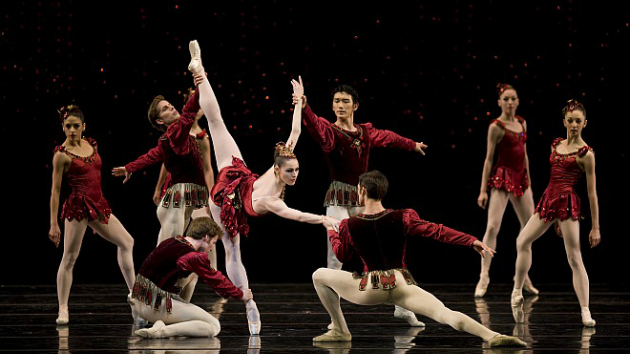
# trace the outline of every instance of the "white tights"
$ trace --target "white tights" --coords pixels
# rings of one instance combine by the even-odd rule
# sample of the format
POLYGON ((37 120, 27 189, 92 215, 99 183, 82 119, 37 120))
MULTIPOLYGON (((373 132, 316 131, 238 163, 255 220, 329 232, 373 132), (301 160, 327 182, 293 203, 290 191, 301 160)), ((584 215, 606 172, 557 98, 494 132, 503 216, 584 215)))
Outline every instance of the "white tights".
MULTIPOLYGON (((570 218, 563 221, 559 221, 559 226, 563 236, 567 258, 573 274, 573 285, 581 307, 588 307, 589 303, 589 281, 587 273, 582 260, 579 237, 579 222, 570 218)), ((516 269, 514 283, 514 287, 517 292, 522 289, 525 277, 531 267, 532 261, 532 243, 544 234, 548 229, 557 219, 547 222, 541 220, 537 212, 530 219, 517 238, 517 252, 516 269)))
POLYGON ((381 289, 374 290, 370 288, 364 291, 359 290, 360 279, 353 279, 352 274, 346 271, 320 268, 313 275, 313 282, 317 293, 322 303, 331 317, 334 326, 339 332, 350 333, 340 306, 340 298, 361 305, 376 305, 386 303, 393 303, 401 306, 413 312, 430 318, 440 323, 447 324, 459 331, 463 331, 488 340, 499 334, 490 330, 471 318, 462 313, 451 310, 431 294, 414 285, 408 285, 400 272, 396 272, 396 288, 386 292, 381 289))
POLYGON ((101 235, 104 239, 114 244, 118 247, 117 252, 117 256, 119 267, 123 275, 128 288, 132 289, 135 279, 135 273, 133 259, 133 250, 134 240, 115 216, 111 213, 108 224, 102 224, 97 220, 93 220, 89 222, 85 219, 81 221, 73 220, 71 221, 65 220, 64 225, 64 251, 57 275, 57 288, 59 307, 67 307, 68 303, 69 295, 73 280, 73 269, 79 254, 84 236, 88 225, 97 233, 101 235))
MULTIPOLYGON (((534 203, 531 188, 528 188, 522 197, 516 197, 511 193, 498 189, 492 189, 488 205, 488 214, 487 227, 482 241, 491 248, 497 250, 497 237, 508 201, 512 204, 521 225, 521 230, 524 228, 534 211, 534 203)), ((492 257, 481 258, 481 272, 485 277, 489 273, 492 257)))
POLYGON ((219 334, 221 329, 219 321, 210 314, 201 308, 193 304, 183 302, 172 298, 172 311, 170 315, 161 311, 155 311, 151 305, 147 305, 143 302, 135 300, 134 305, 142 318, 154 323, 159 320, 163 321, 167 325, 160 330, 159 337, 164 338, 179 336, 194 337, 213 337, 219 334))

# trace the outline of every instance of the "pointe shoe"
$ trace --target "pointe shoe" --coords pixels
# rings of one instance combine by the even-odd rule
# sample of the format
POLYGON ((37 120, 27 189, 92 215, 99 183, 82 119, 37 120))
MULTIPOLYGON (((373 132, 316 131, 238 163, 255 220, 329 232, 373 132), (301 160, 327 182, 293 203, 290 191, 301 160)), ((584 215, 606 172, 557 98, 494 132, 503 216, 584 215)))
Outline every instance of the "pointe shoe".
POLYGON ((581 309, 581 313, 582 321, 583 325, 587 327, 595 327, 596 323, 597 322, 593 319, 592 319, 590 311, 588 307, 582 307, 581 309))
POLYGON ((164 322, 160 320, 159 320, 155 322, 155 324, 150 328, 145 328, 137 330, 134 333, 139 336, 145 338, 162 338, 162 330, 165 326, 164 322))
POLYGON ((69 322, 69 313, 68 308, 67 306, 59 308, 58 317, 56 320, 57 325, 67 325, 69 322))
POLYGON ((250 301, 246 307, 247 318, 248 322, 248 327, 251 335, 256 335, 260 334, 261 327, 260 314, 254 301, 250 301), (253 321, 252 319, 258 319, 257 321, 253 321))
POLYGON ((189 49, 191 56, 191 60, 187 69, 194 74, 203 73, 203 67, 201 61, 201 53, 198 41, 194 40, 189 43, 189 49))
POLYGON ((526 277, 524 282, 523 285, 523 290, 530 294, 534 295, 538 295, 539 294, 539 290, 533 286, 533 285, 529 277, 526 277))
POLYGON ((514 292, 511 297, 511 304, 512 312, 514 319, 516 323, 522 323, 524 322, 524 318, 525 316, 523 308, 524 300, 523 296, 519 293, 515 294, 514 292))
POLYGON ((489 347, 526 347, 527 343, 518 338, 510 336, 504 335, 499 334, 488 341, 489 347))
POLYGON ((474 297, 480 298, 484 296, 486 294, 488 286, 490 281, 488 276, 480 276, 480 278, 476 286, 475 290, 474 297))
POLYGON ((414 313, 404 308, 397 306, 396 305, 394 313, 394 317, 399 319, 403 319, 408 322, 410 326, 415 327, 425 327, 425 324, 417 319, 414 313))
POLYGON ((313 342, 350 342, 352 337, 350 333, 344 333, 340 332, 335 329, 332 329, 324 334, 313 338, 313 342))

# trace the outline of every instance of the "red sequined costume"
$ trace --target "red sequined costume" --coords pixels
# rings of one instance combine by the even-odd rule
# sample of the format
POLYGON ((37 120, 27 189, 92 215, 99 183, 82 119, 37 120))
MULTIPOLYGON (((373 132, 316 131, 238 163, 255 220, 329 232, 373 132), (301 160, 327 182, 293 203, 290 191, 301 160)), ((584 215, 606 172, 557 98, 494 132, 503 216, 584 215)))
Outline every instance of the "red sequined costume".
POLYGON ((247 216, 256 217, 262 216, 253 211, 252 200, 253 184, 260 176, 252 173, 241 159, 233 157, 232 166, 227 166, 221 169, 210 194, 213 202, 221 208, 220 218, 226 231, 231 237, 235 237, 237 233, 247 237, 249 231, 249 227, 247 223, 247 216))
POLYGON ((355 274, 355 278, 361 277, 360 290, 365 291, 369 277, 373 289, 379 289, 379 283, 383 285, 383 290, 396 288, 394 271, 399 270, 406 279, 408 284, 415 284, 413 278, 407 269, 404 261, 405 257, 407 238, 411 236, 429 237, 441 242, 472 247, 475 237, 438 224, 433 223, 420 219, 417 213, 411 209, 395 210, 387 209, 377 214, 369 215, 359 214, 358 216, 342 220, 339 226, 339 232, 332 230, 327 231, 334 251, 340 262, 346 262, 356 253, 362 260, 364 267, 363 275, 355 274))
POLYGON ((585 146, 575 152, 564 154, 558 153, 556 149, 558 145, 565 138, 556 138, 552 145, 552 152, 550 157, 551 173, 549 185, 544 192, 534 212, 539 214, 540 218, 548 222, 555 219, 564 220, 571 218, 576 221, 581 217, 580 207, 580 199, 575 190, 575 187, 583 172, 577 162, 577 157, 583 157, 590 151, 594 151, 591 147, 585 146))
POLYGON ((202 160, 200 151, 195 138, 189 134, 199 108, 197 91, 195 92, 186 104, 178 121, 170 125, 165 133, 159 138, 158 145, 134 161, 124 166, 128 173, 133 173, 155 164, 163 162, 171 176, 173 187, 181 183, 186 187, 183 196, 178 189, 172 188, 167 191, 165 196, 162 200, 162 206, 168 208, 171 203, 176 207, 191 207, 201 208, 208 205, 208 192, 205 180, 202 160))
POLYGON ((501 127, 504 131, 504 135, 500 142, 496 145, 498 159, 492 170, 488 183, 489 188, 503 189, 517 197, 522 196, 529 186, 527 171, 524 164, 525 158, 525 144, 527 139, 527 135, 525 129, 523 117, 516 117, 522 128, 522 132, 516 132, 508 129, 503 122, 495 119, 491 123, 501 127))
POLYGON ((380 147, 395 147, 412 151, 416 145, 413 140, 400 136, 391 131, 375 129, 371 123, 355 124, 356 131, 352 132, 338 127, 327 120, 316 116, 308 105, 303 108, 304 117, 303 122, 310 134, 319 144, 324 153, 332 181, 325 197, 324 206, 335 206, 354 207, 358 206, 357 184, 359 175, 366 172, 368 168, 368 160, 371 148, 380 147))
POLYGON ((64 146, 57 146, 54 151, 64 153, 73 159, 67 172, 65 172, 65 178, 68 182, 72 191, 64 203, 61 215, 61 219, 82 221, 85 217, 89 221, 96 219, 103 224, 107 224, 111 214, 111 210, 101 191, 101 172, 102 162, 97 147, 96 141, 90 138, 84 138, 93 148, 93 153, 87 157, 82 157, 74 154, 66 150, 64 146))
POLYGON ((175 285, 179 279, 186 278, 192 273, 196 273, 200 279, 224 298, 232 297, 236 299, 242 299, 243 293, 220 272, 212 268, 207 253, 195 251, 194 247, 182 235, 164 240, 152 251, 144 262, 137 276, 132 293, 132 297, 141 301, 159 311, 172 313, 172 298, 185 302, 179 295, 182 289, 175 285))

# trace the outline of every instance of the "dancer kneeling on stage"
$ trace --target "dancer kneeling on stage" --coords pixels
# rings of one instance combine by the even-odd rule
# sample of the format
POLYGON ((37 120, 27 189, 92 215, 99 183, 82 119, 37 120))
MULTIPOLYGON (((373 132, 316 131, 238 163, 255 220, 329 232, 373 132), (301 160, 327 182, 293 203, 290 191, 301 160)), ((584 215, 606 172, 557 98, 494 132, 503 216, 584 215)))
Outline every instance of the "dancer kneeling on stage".
POLYGON ((451 310, 431 294, 418 287, 410 273, 405 267, 404 259, 407 237, 412 236, 430 237, 442 242, 470 246, 483 256, 485 251, 490 255, 495 254, 493 250, 474 237, 438 224, 425 221, 419 218, 416 212, 410 209, 399 210, 385 209, 381 202, 387 192, 388 184, 386 177, 377 170, 360 175, 358 184, 359 202, 365 206, 363 214, 341 221, 338 232, 329 227, 328 232, 333 249, 339 260, 344 263, 355 251, 364 263, 364 272, 362 276, 344 271, 324 268, 318 269, 313 275, 314 286, 321 301, 332 319, 333 327, 330 331, 312 340, 316 342, 335 341, 351 341, 351 335, 340 307, 340 297, 357 304, 370 305, 393 303, 441 323, 447 324, 459 331, 464 331, 477 336, 488 342, 491 347, 500 346, 512 346, 519 347, 527 345, 518 338, 502 335, 487 328, 464 314, 451 310))
POLYGON ((218 320, 201 308, 184 300, 180 296, 181 288, 177 286, 178 280, 186 278, 192 273, 196 273, 201 281, 207 284, 221 296, 225 298, 230 297, 246 302, 254 297, 250 289, 239 289, 220 272, 212 268, 206 252, 216 243, 222 231, 218 225, 208 217, 200 217, 191 222, 186 235, 167 239, 159 244, 144 262, 137 276, 130 301, 142 317, 155 324, 152 328, 141 329, 134 332, 139 336, 147 338, 164 338, 177 336, 200 337, 210 337, 218 335, 221 328, 218 320))

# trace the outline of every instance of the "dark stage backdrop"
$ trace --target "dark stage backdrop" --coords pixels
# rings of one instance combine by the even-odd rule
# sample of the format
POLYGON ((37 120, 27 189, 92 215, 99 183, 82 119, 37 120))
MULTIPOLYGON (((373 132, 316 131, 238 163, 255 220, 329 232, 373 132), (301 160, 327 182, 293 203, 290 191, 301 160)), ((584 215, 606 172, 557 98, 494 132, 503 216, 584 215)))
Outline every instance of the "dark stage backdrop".
MULTIPOLYGON (((529 123, 528 145, 534 198, 537 202, 548 182, 550 145, 554 138, 566 136, 559 111, 571 97, 585 103, 589 122, 582 136, 596 151, 602 245, 591 251, 587 244, 591 223, 584 177, 578 188, 586 218, 581 226, 583 256, 592 282, 626 282, 619 274, 628 270, 627 192, 628 74, 630 35, 630 11, 611 1, 485 1, 364 2, 250 1, 103 1, 3 1, 1 7, 1 117, 2 195, 0 259, 0 284, 53 284, 62 254, 48 239, 52 149, 65 141, 56 110, 63 105, 77 103, 86 114, 87 136, 97 139, 103 162, 102 189, 113 210, 135 240, 134 257, 137 270, 156 242, 159 226, 151 198, 160 166, 135 174, 127 184, 109 174, 113 167, 124 165, 156 145, 159 135, 146 120, 147 105, 157 93, 181 107, 183 91, 193 84, 187 71, 189 39, 200 40, 204 64, 221 106, 223 117, 253 172, 262 173, 271 166, 274 143, 288 138, 292 112, 290 79, 303 76, 308 101, 316 113, 332 120, 331 90, 341 82, 355 86, 362 100, 354 118, 428 144, 427 156, 393 149, 373 150, 370 166, 387 174, 391 187, 384 204, 392 208, 414 208, 423 218, 483 237, 487 214, 476 205, 490 119, 500 116, 495 87, 498 81, 516 86, 521 100, 518 112, 529 123)), ((242 241, 242 254, 251 282, 309 282, 312 271, 325 265, 325 229, 269 216, 251 221, 251 236, 242 241)), ((416 238, 410 241, 407 262, 420 282, 477 282, 480 257, 472 250, 416 238)), ((322 200, 330 178, 320 149, 304 129, 297 148, 301 171, 296 186, 287 189, 286 200, 290 207, 323 214, 322 200)), ((74 273, 75 283, 123 283, 114 247, 88 230, 74 273)), ((562 240, 550 231, 534 244, 534 262, 530 274, 535 283, 571 281, 562 240)), ((513 276, 518 219, 509 205, 504 217, 491 276, 494 282, 510 282, 513 276)), ((224 270, 222 254, 218 268, 224 270)))

